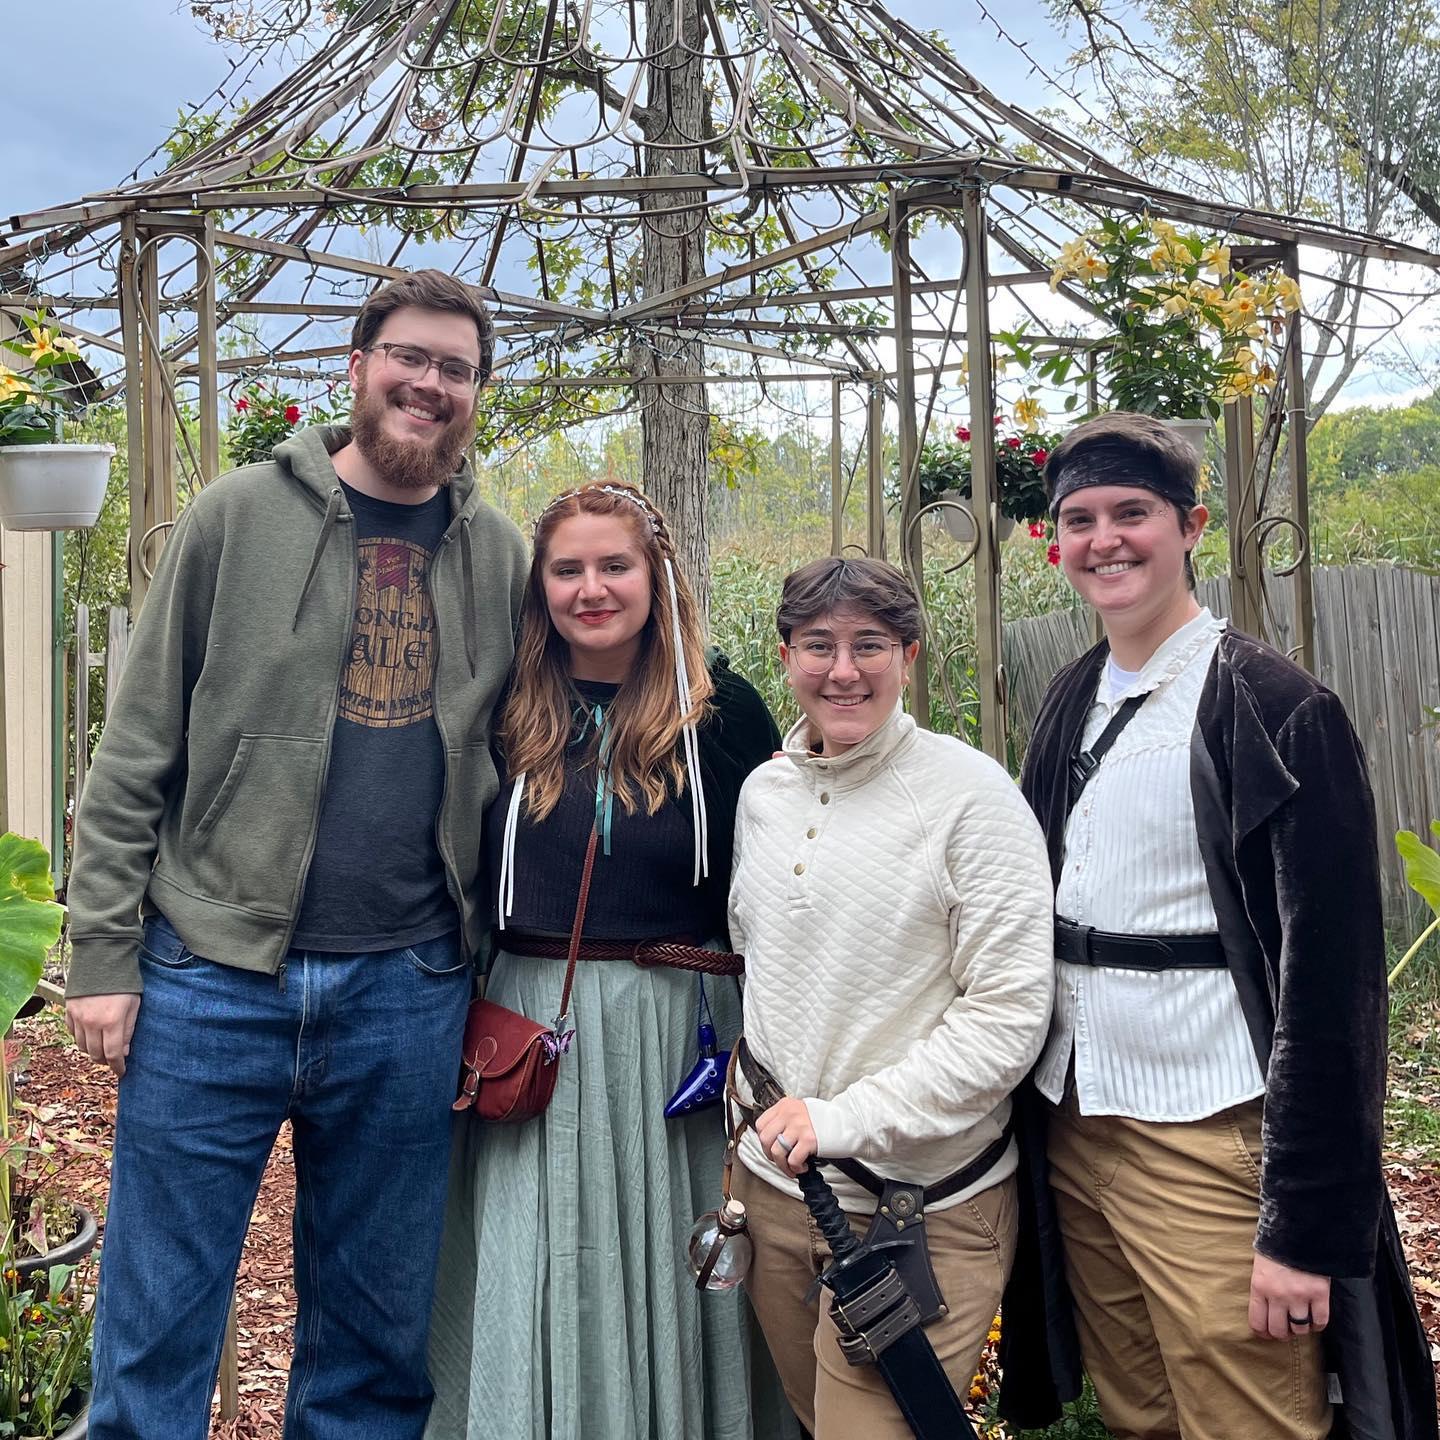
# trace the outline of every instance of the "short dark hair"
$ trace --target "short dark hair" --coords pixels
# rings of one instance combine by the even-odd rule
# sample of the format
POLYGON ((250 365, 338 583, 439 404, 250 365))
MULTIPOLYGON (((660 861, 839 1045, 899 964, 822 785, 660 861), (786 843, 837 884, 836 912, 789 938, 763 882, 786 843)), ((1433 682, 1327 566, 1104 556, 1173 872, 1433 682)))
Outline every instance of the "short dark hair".
POLYGON ((362 307, 352 331, 351 349, 364 352, 372 346, 386 319, 397 310, 409 307, 460 314, 474 321, 479 345, 480 383, 488 380, 494 364, 494 325, 479 289, 437 269, 417 271, 384 285, 369 296, 362 307))
POLYGON ((845 609, 863 612, 889 627, 907 645, 920 639, 921 627, 920 603, 912 584, 898 567, 877 559, 829 556, 806 564, 786 577, 776 617, 780 637, 788 644, 794 629, 821 615, 845 609))

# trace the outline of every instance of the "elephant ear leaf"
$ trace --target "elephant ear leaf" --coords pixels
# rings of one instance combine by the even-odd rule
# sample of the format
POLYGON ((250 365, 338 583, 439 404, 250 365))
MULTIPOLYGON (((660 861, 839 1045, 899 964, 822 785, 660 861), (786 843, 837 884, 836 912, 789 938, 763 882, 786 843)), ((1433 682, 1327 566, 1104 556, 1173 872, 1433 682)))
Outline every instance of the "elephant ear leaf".
MULTIPOLYGON (((1423 842, 1413 831, 1399 831, 1396 837, 1397 848, 1404 862, 1407 882, 1426 902, 1436 914, 1440 917, 1440 853, 1423 842)), ((1432 821, 1431 831, 1440 839, 1440 821, 1432 821)))
POLYGON ((48 851, 40 842, 7 832, 0 839, 0 1034, 7 1030, 21 1007, 33 992, 43 970, 45 955, 58 940, 64 911, 55 901, 48 851))

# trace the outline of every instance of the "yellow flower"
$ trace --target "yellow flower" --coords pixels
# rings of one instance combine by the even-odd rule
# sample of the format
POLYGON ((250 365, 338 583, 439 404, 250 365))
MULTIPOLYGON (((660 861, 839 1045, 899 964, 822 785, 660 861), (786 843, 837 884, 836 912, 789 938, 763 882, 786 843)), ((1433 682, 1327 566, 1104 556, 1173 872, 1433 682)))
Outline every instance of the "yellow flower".
POLYGON ((1065 243, 1061 250, 1052 273, 1050 288, 1054 291, 1061 281, 1079 273, 1089 252, 1089 246, 1083 238, 1077 238, 1065 243))
POLYGON ((1249 290, 1236 289, 1220 306, 1226 319, 1228 328, 1250 333, 1248 327, 1259 322, 1259 304, 1257 295, 1249 290))
POLYGON ((1257 386, 1255 376, 1245 372, 1240 372, 1229 377, 1222 388, 1221 399, 1227 401, 1233 400, 1252 394, 1257 386))
POLYGON ((1186 293, 1182 291, 1172 292, 1164 301, 1161 308, 1167 313, 1174 315, 1184 315, 1194 308, 1192 301, 1186 293))
POLYGON ((1208 245, 1202 251, 1201 264, 1215 272, 1222 279, 1230 272, 1230 247, 1215 242, 1208 245))
POLYGON ((1028 433, 1033 433, 1039 429, 1040 422, 1046 413, 1039 400, 1027 395, 1016 402, 1014 416, 1017 427, 1028 433))
POLYGON ((30 383, 22 376, 0 363, 0 400, 15 399, 29 395, 33 391, 30 383))
POLYGON ((1178 234, 1176 227, 1171 223, 1159 217, 1151 220, 1150 228, 1155 236, 1166 241, 1175 239, 1178 234))
POLYGON ((1108 263, 1097 255, 1087 254, 1083 259, 1077 272, 1083 280, 1090 281, 1104 279, 1108 274, 1108 263))
POLYGON ((1301 307, 1301 294, 1299 285, 1292 277, 1282 274, 1274 277, 1271 283, 1271 291, 1274 298, 1286 313, 1293 313, 1301 307))
POLYGON ((1242 346, 1235 351, 1232 360, 1245 371, 1251 372, 1255 370, 1258 358, 1254 350, 1247 346, 1242 346))
POLYGON ((1259 367, 1255 375, 1255 382, 1258 389, 1267 390, 1273 387, 1277 378, 1277 373, 1274 367, 1267 362, 1259 367))

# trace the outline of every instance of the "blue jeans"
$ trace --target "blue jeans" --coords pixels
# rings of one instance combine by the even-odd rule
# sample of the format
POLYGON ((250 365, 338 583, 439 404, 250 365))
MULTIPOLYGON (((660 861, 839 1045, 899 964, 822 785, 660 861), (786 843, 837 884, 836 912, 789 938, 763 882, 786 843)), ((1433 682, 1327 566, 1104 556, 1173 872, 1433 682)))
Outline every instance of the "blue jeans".
POLYGON ((355 955, 292 951, 279 977, 234 969, 194 955, 162 917, 147 921, 139 957, 145 986, 119 1102, 96 1322, 91 1440, 205 1440, 228 1307, 248 1223, 273 1142, 284 1119, 292 1123, 296 1180, 294 1243, 298 1311, 284 1431, 288 1440, 420 1440, 431 1403, 426 1344, 443 1208, 461 1037, 471 972, 454 935, 396 950, 355 955))

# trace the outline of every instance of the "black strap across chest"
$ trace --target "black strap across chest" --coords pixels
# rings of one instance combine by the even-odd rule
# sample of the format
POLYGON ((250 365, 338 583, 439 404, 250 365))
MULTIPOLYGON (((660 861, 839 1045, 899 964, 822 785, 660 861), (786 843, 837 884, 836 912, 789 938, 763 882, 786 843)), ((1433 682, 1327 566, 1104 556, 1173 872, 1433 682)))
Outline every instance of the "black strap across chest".
POLYGON ((1076 740, 1077 748, 1069 761, 1069 781, 1066 815, 1073 809, 1085 787, 1110 749, 1153 691, 1148 691, 1143 694, 1131 697, 1123 702, 1089 749, 1078 749, 1084 728, 1076 740))

